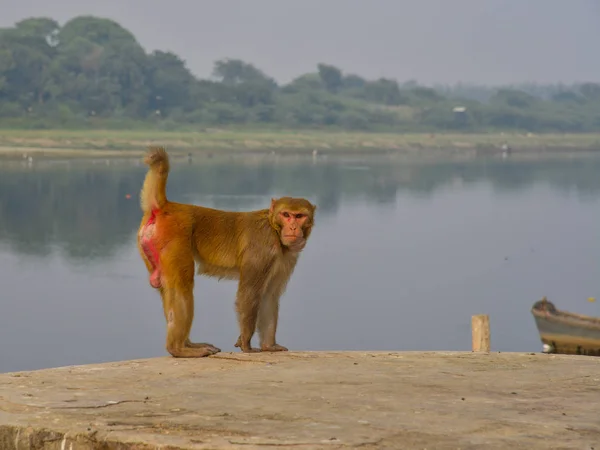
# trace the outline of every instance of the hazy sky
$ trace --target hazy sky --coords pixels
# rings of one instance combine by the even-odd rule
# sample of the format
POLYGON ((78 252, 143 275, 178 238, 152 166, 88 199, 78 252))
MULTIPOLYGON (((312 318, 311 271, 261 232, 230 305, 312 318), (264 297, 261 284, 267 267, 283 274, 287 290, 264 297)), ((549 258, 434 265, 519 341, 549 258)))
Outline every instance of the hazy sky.
POLYGON ((33 16, 49 16, 62 23, 77 15, 90 14, 113 19, 132 32, 147 50, 159 49, 173 51, 183 58, 194 73, 202 77, 209 76, 215 60, 227 57, 243 59, 254 64, 279 81, 285 82, 303 73, 315 70, 317 62, 325 62, 369 78, 384 76, 401 80, 416 79, 422 83, 468 81, 490 84, 526 81, 548 82, 599 81, 600 1, 596 0, 243 0, 177 0, 163 1, 141 0, 0 0, 0 26, 9 26, 21 19, 33 16))

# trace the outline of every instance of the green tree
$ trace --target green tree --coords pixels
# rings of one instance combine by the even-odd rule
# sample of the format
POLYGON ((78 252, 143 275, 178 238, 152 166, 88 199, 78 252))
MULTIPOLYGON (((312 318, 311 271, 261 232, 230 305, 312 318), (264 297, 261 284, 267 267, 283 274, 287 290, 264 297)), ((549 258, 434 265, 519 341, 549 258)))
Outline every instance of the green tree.
POLYGON ((184 61, 174 54, 170 52, 154 51, 148 58, 146 65, 146 79, 148 86, 148 108, 153 111, 161 111, 165 116, 175 108, 181 107, 187 110, 194 109, 190 101, 190 93, 192 86, 196 80, 185 65, 184 61))
POLYGON ((341 70, 333 66, 320 63, 317 65, 319 75, 324 85, 327 90, 334 93, 338 91, 342 85, 343 79, 341 70))
POLYGON ((221 82, 228 85, 234 85, 242 83, 261 82, 272 85, 272 87, 276 87, 274 80, 267 76, 260 70, 251 64, 242 61, 237 59, 225 59, 214 62, 213 76, 215 77, 221 82))
POLYGON ((278 126, 305 128, 333 128, 398 131, 417 131, 442 129, 484 130, 491 129, 545 131, 600 131, 600 83, 560 84, 520 83, 497 87, 460 83, 453 85, 423 86, 413 79, 402 83, 388 78, 369 80, 355 74, 344 75, 342 69, 320 62, 313 72, 303 74, 280 86, 269 76, 249 62, 225 58, 215 62, 211 79, 200 79, 192 74, 181 57, 171 52, 157 50, 147 54, 130 31, 114 21, 91 16, 78 16, 61 26, 53 18, 41 17, 28 18, 0 31, 0 125, 29 127, 112 126, 124 127, 142 124, 169 129, 190 125, 271 124, 278 126), (465 111, 455 110, 456 105, 466 107, 465 111))

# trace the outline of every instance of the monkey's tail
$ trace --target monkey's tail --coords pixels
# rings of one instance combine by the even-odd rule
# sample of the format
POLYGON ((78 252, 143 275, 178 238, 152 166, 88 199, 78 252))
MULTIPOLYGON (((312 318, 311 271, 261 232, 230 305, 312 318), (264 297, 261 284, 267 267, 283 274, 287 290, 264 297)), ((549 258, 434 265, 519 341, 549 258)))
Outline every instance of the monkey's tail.
POLYGON ((145 178, 141 192, 140 199, 141 208, 144 213, 162 209, 167 202, 166 191, 166 184, 170 168, 168 155, 166 151, 163 147, 158 147, 152 146, 148 148, 148 152, 144 160, 144 162, 149 168, 145 178))

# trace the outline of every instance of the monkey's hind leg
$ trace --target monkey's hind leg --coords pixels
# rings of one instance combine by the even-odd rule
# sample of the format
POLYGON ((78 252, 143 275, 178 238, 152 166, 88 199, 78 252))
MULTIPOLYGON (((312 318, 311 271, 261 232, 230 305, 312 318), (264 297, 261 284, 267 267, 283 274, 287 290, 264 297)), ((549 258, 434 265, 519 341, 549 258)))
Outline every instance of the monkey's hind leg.
POLYGON ((189 338, 194 316, 194 298, 193 294, 194 280, 194 262, 190 250, 184 245, 177 245, 172 241, 168 247, 161 256, 163 269, 161 294, 167 325, 166 350, 174 357, 192 358, 208 356, 220 352, 220 349, 208 343, 192 343, 189 338))

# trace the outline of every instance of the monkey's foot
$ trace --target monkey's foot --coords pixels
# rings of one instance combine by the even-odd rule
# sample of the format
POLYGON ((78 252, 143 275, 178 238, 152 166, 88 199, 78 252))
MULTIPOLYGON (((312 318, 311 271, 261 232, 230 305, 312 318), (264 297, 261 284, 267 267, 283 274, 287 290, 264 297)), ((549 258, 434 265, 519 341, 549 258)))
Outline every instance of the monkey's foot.
POLYGON ((241 344, 241 336, 239 336, 237 342, 233 345, 236 347, 241 348, 242 352, 247 353, 257 353, 262 351, 258 348, 254 348, 249 344, 245 346, 241 344))
POLYGON ((267 346, 263 346, 261 347, 261 351, 266 352, 277 352, 288 351, 288 348, 278 344, 273 344, 275 345, 267 346))
POLYGON ((241 350, 242 352, 247 353, 257 353, 261 352, 261 350, 260 348, 248 347, 246 348, 242 347, 241 350))
POLYGON ((167 347, 167 351, 174 357, 179 358, 200 358, 209 356, 213 355, 218 352, 213 351, 211 348, 207 347, 197 348, 193 348, 185 346, 181 347, 167 347))
POLYGON ((221 352, 220 348, 216 347, 209 343, 196 343, 192 342, 188 339, 185 344, 185 346, 189 348, 206 349, 212 351, 214 355, 215 354, 221 352))

